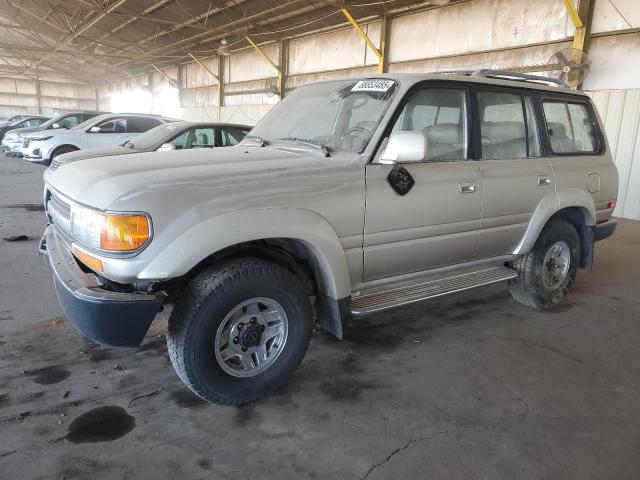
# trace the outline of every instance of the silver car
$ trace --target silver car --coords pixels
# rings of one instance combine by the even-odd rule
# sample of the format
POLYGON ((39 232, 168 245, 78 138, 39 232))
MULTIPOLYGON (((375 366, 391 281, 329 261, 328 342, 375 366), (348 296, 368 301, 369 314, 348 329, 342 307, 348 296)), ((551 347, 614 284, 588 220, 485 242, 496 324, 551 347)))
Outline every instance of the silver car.
POLYGON ((67 130, 49 130, 34 132, 27 135, 21 153, 23 158, 33 163, 49 165, 56 156, 82 149, 121 145, 143 133, 161 124, 176 121, 176 120, 153 115, 133 114, 104 114, 89 119, 67 130))
POLYGON ((99 148, 94 148, 67 153, 54 158, 49 167, 50 171, 56 170, 63 165, 91 158, 124 155, 146 152, 203 148, 226 147, 238 144, 251 129, 252 127, 245 125, 208 122, 193 122, 179 121, 160 125, 121 145, 99 148))
POLYGON ((32 126, 27 126, 11 130, 6 134, 2 140, 2 148, 7 155, 14 156, 22 156, 22 150, 28 142, 27 138, 30 133, 48 130, 63 129, 69 129, 84 121, 104 113, 105 112, 67 112, 56 116, 42 123, 32 126))
POLYGON ((298 88, 270 111, 237 147, 134 154, 104 162, 100 157, 65 166, 47 177, 45 201, 49 223, 40 245, 53 272, 55 289, 68 319, 88 338, 105 345, 138 346, 162 305, 174 305, 168 323, 167 344, 172 365, 186 386, 207 401, 231 406, 257 400, 285 385, 303 359, 310 340, 314 314, 325 329, 341 339, 343 323, 380 311, 496 282, 507 282, 515 301, 541 310, 555 307, 564 301, 580 268, 592 269, 595 242, 611 235, 616 225, 611 219, 617 196, 618 177, 601 123, 587 94, 548 84, 548 79, 505 72, 481 71, 455 75, 425 74, 392 74, 319 83, 298 88))

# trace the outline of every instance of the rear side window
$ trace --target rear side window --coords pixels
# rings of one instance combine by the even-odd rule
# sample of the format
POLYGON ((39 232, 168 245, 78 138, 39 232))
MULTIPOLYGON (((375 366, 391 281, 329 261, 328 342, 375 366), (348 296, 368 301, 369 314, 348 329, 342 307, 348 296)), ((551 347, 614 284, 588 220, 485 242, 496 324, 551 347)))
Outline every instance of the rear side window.
POLYGON ((589 113, 585 105, 581 103, 576 103, 556 101, 544 101, 543 106, 551 149, 553 153, 567 154, 576 153, 594 153, 597 149, 597 144, 594 126, 589 113))
POLYGON ((157 119, 153 118, 145 117, 129 117, 127 124, 127 133, 143 133, 159 125, 160 125, 161 121, 157 119))
POLYGON ((221 134, 222 146, 233 146, 239 143, 243 139, 247 132, 235 127, 223 127, 221 130, 221 134))
POLYGON ((192 131, 191 144, 191 148, 213 148, 215 145, 215 133, 213 128, 197 128, 192 131))
POLYGON ((540 145, 531 102, 530 98, 516 93, 482 91, 477 94, 481 122, 480 126, 482 150, 482 158, 491 160, 512 159, 540 156, 540 145))

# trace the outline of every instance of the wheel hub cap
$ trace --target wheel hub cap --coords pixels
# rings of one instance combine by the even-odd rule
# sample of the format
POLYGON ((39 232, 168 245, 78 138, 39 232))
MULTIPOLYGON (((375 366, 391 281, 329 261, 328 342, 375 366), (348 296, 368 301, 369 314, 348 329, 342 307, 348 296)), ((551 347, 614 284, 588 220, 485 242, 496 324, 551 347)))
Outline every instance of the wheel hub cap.
POLYGON ((288 333, 288 320, 284 309, 276 300, 261 297, 250 299, 236 306, 225 316, 216 333, 215 342, 215 354, 217 362, 225 372, 237 377, 251 377, 263 372, 273 364, 282 351, 286 342, 288 333))
POLYGON ((559 241, 552 245, 547 252, 543 261, 543 284, 549 289, 555 289, 561 286, 566 279, 569 271, 571 259, 571 253, 569 245, 563 241, 559 241))

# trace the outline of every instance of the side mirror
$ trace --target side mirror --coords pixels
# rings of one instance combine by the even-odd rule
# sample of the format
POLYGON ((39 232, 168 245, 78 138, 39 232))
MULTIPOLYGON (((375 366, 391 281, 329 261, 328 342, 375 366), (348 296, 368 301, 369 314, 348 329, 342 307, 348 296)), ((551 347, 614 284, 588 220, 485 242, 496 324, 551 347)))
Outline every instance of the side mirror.
POLYGON ((165 151, 174 150, 177 148, 171 143, 164 143, 156 150, 159 151, 165 151))
POLYGON ((51 127, 53 128, 51 129, 57 129, 61 128, 61 125, 58 123, 53 123, 51 127))
POLYGON ((100 133, 102 131, 101 127, 97 126, 92 126, 90 130, 91 133, 100 133))
POLYGON ((391 134, 379 161, 384 164, 409 163, 421 162, 425 160, 427 152, 427 142, 426 138, 421 132, 409 131, 399 131, 391 134))

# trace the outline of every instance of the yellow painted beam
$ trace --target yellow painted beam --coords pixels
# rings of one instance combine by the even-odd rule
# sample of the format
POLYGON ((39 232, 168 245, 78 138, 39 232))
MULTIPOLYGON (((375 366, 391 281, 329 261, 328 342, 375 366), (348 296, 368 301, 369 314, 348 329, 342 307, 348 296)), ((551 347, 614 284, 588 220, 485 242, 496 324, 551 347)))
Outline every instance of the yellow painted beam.
POLYGON ((177 87, 178 86, 173 79, 168 76, 168 75, 155 65, 156 64, 151 63, 151 66, 169 81, 169 83, 175 87, 177 87))
MULTIPOLYGON (((354 28, 364 40, 368 46, 378 58, 378 69, 379 73, 383 73, 384 67, 384 60, 383 51, 379 50, 375 45, 370 39, 366 33, 352 16, 346 8, 342 8, 341 11, 354 28)), ((383 41, 383 50, 384 48, 384 39, 383 41)))
POLYGON ((244 37, 256 51, 274 68, 279 75, 281 74, 281 71, 278 65, 276 65, 264 51, 264 50, 255 43, 253 41, 249 36, 244 37))
POLYGON ((584 25, 577 10, 575 4, 574 6, 573 0, 563 0, 568 13, 576 29, 584 28, 584 25))
POLYGON ((188 55, 205 70, 217 80, 219 81, 219 79, 217 75, 212 71, 200 60, 196 57, 190 52, 189 51, 188 55))

